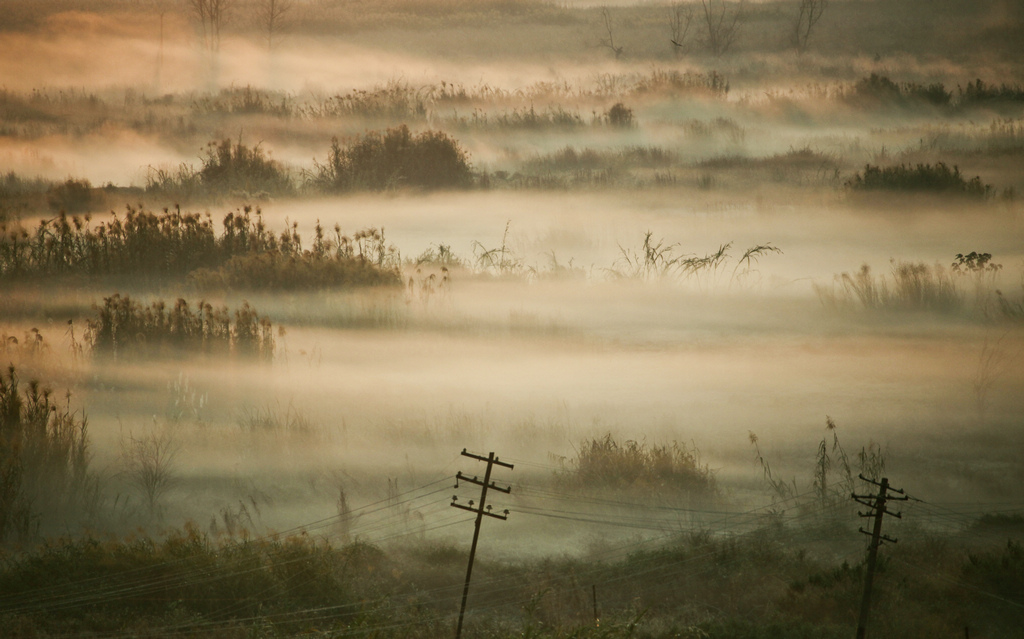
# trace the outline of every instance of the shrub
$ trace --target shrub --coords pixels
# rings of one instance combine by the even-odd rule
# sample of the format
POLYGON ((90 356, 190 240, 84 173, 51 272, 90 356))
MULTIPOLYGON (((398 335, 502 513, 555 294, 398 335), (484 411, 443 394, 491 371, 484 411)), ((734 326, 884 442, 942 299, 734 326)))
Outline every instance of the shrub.
POLYGON ((162 300, 145 307, 126 296, 114 295, 104 299, 103 305, 95 308, 97 317, 89 320, 86 339, 94 353, 109 355, 116 359, 180 352, 233 354, 267 360, 272 359, 275 346, 272 325, 269 319, 262 317, 246 302, 235 313, 233 323, 227 307, 215 308, 208 303, 200 301, 195 312, 184 299, 178 299, 170 310, 162 300))
POLYGON ((244 145, 240 140, 233 145, 230 139, 224 139, 219 142, 210 142, 207 146, 206 155, 198 175, 204 189, 210 194, 239 192, 247 194, 264 193, 272 195, 285 195, 294 191, 294 187, 290 178, 281 164, 268 158, 259 145, 251 148, 244 145))
POLYGON ((236 194, 251 196, 267 196, 290 195, 296 190, 292 179, 282 164, 269 158, 259 144, 251 148, 239 141, 234 143, 229 139, 208 142, 205 149, 201 168, 195 169, 192 165, 183 163, 175 169, 150 168, 147 177, 146 192, 154 194, 188 200, 194 198, 236 194))
POLYGON ((607 121, 610 126, 618 128, 629 128, 633 127, 635 123, 632 109, 620 102, 615 104, 606 112, 605 116, 607 121))
POLYGON ((961 194, 972 198, 985 198, 991 191, 993 186, 984 184, 979 176, 966 180, 956 165, 951 169, 944 163, 940 162, 934 165, 928 164, 918 164, 915 168, 904 165, 885 167, 866 165, 863 173, 858 173, 845 184, 849 189, 861 191, 911 191, 961 194))
POLYGON ((0 542, 15 537, 25 540, 33 537, 46 525, 56 523, 72 523, 76 517, 90 515, 98 495, 98 482, 89 469, 90 462, 86 416, 77 416, 67 405, 61 407, 54 401, 51 390, 32 380, 23 392, 14 366, 10 366, 5 375, 0 371, 0 542))
POLYGON ((426 131, 414 136, 405 124, 382 132, 372 131, 345 148, 334 138, 326 164, 317 164, 306 182, 315 189, 326 192, 341 192, 355 190, 384 190, 407 186, 430 189, 468 187, 473 180, 466 153, 456 141, 440 131, 426 131))
POLYGON ((91 183, 87 180, 69 179, 62 183, 54 186, 47 192, 47 201, 51 210, 72 213, 78 213, 90 210, 93 203, 93 193, 91 183))

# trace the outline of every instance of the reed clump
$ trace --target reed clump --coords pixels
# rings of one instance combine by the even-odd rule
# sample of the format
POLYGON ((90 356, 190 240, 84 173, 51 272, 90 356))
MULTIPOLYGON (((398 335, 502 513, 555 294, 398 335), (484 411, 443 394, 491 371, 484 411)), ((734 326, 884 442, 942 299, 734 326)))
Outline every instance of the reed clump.
POLYGON ((845 185, 853 191, 888 191, 925 192, 962 195, 968 197, 982 199, 988 197, 992 190, 992 185, 984 184, 979 176, 968 179, 962 174, 957 166, 951 168, 943 162, 932 164, 918 164, 912 167, 903 165, 884 167, 867 164, 863 172, 855 174, 845 185))
POLYGON ((666 490, 683 492, 695 496, 711 497, 717 493, 715 478, 707 464, 702 464, 696 447, 677 442, 664 445, 651 445, 633 440, 618 441, 609 433, 601 437, 585 440, 579 448, 574 459, 568 462, 557 476, 558 482, 571 488, 593 490, 666 490))
POLYGON ((90 454, 86 416, 70 409, 70 392, 63 406, 53 396, 52 390, 33 379, 23 386, 14 365, 0 373, 0 543, 12 540, 29 541, 54 524, 72 524, 93 515, 98 497, 98 481, 90 469, 90 454))
POLYGON ((171 308, 162 299, 145 306, 126 296, 115 294, 104 299, 103 304, 96 307, 96 316, 88 321, 86 339, 93 353, 120 359, 182 353, 193 353, 247 357, 268 361, 273 358, 275 343, 272 322, 246 302, 232 314, 226 307, 217 308, 204 301, 199 302, 194 311, 186 300, 178 299, 171 308))
POLYGON ((83 277, 128 276, 162 280, 187 279, 199 288, 228 287, 247 289, 300 288, 398 285, 400 257, 394 246, 387 244, 382 229, 366 229, 348 237, 336 225, 331 236, 317 223, 311 248, 305 250, 295 223, 277 235, 266 227, 259 209, 247 208, 227 214, 222 221, 222 232, 217 235, 211 216, 183 212, 178 208, 157 213, 129 205, 123 217, 113 213, 110 220, 93 225, 91 216, 69 216, 64 213, 42 222, 32 231, 17 225, 0 223, 0 275, 9 281, 58 277, 83 277))
POLYGON ((342 234, 339 226, 335 226, 333 237, 328 237, 319 222, 315 228, 314 242, 309 250, 303 250, 297 232, 293 225, 291 237, 262 251, 236 255, 216 269, 199 269, 189 274, 188 281, 200 290, 223 288, 251 290, 304 290, 322 288, 391 287, 401 285, 401 257, 396 247, 386 242, 383 229, 368 228, 349 236, 342 234))
POLYGON ((832 287, 816 286, 815 288, 820 300, 828 307, 837 309, 856 308, 868 310, 956 312, 964 309, 964 297, 955 282, 941 265, 930 266, 924 263, 892 260, 890 274, 876 276, 869 265, 865 264, 855 273, 845 273, 835 276, 832 287))

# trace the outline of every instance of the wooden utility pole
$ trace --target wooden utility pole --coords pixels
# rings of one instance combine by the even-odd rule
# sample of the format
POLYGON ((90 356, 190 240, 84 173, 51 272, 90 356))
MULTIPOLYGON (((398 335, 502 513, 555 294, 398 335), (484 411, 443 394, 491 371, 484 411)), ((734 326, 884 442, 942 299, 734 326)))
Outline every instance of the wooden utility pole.
POLYGON ((898 540, 881 534, 883 515, 888 514, 901 519, 901 513, 888 511, 885 506, 888 501, 905 501, 910 498, 905 496, 903 490, 891 488, 887 478, 882 478, 881 483, 869 479, 860 474, 860 479, 879 487, 878 495, 859 495, 855 493, 851 494, 852 498, 859 503, 869 507, 869 513, 857 513, 862 517, 874 517, 873 531, 869 532, 860 527, 859 532, 870 535, 872 539, 868 549, 867 568, 857 630, 856 639, 865 639, 874 574, 876 565, 878 548, 884 542, 897 543, 898 540), (888 495, 889 490, 903 496, 893 497, 888 495))
POLYGON ((478 505, 474 506, 474 502, 470 500, 467 507, 457 503, 457 496, 453 496, 451 506, 472 512, 476 514, 475 527, 468 563, 456 634, 456 639, 460 639, 462 630, 473 566, 482 520, 485 515, 497 519, 506 520, 509 513, 507 509, 501 514, 491 513, 492 507, 486 504, 487 493, 490 488, 507 494, 511 493, 511 487, 499 487, 490 481, 493 466, 497 465, 513 470, 514 465, 502 462, 491 452, 485 457, 469 453, 464 448, 460 454, 481 461, 486 461, 487 465, 483 481, 478 480, 476 476, 470 477, 464 475, 459 471, 456 476, 455 488, 459 486, 458 482, 462 481, 481 486, 481 493, 478 505))

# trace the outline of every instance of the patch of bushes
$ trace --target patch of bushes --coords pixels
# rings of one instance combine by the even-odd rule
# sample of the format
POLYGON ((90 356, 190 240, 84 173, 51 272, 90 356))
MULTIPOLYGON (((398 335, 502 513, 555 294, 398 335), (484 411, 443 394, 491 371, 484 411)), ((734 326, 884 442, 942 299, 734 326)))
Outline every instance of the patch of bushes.
POLYGON ((103 300, 103 305, 95 308, 97 315, 88 321, 87 341, 95 354, 108 355, 116 359, 184 353, 220 354, 254 358, 268 361, 273 358, 275 343, 272 324, 268 318, 260 316, 257 311, 246 302, 231 315, 226 307, 216 308, 204 301, 199 302, 194 312, 185 299, 178 299, 170 309, 161 299, 146 307, 118 293, 103 300))
POLYGON ((854 191, 908 191, 959 194, 974 198, 986 198, 991 192, 993 187, 982 182, 979 175, 967 180, 956 165, 952 169, 944 163, 940 162, 934 165, 921 163, 913 167, 904 165, 883 167, 867 164, 863 172, 855 174, 845 185, 854 191))
POLYGON ((415 136, 405 124, 382 132, 372 131, 343 148, 335 137, 326 164, 317 164, 306 181, 313 189, 324 192, 343 192, 357 190, 381 191, 408 186, 428 189, 451 188, 464 188, 472 185, 472 175, 466 153, 457 141, 440 131, 425 131, 415 136))
POLYGON ((70 410, 69 402, 61 407, 49 389, 32 379, 24 389, 13 365, 4 373, 0 371, 0 542, 16 539, 26 542, 54 524, 74 525, 77 519, 87 517, 94 511, 98 494, 98 481, 88 468, 90 459, 86 417, 70 410))

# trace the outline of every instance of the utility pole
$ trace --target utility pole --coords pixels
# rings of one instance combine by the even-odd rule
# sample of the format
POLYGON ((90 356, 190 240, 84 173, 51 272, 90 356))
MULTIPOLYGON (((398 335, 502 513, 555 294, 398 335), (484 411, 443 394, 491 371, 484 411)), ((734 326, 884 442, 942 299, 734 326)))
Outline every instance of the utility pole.
POLYGON ((887 501, 905 501, 910 498, 905 495, 903 490, 889 487, 888 478, 882 478, 881 483, 870 480, 860 473, 859 478, 864 481, 879 487, 878 495, 859 495, 853 492, 851 496, 854 500, 870 509, 868 513, 858 512, 861 517, 874 517, 873 531, 869 532, 860 527, 859 532, 870 535, 872 539, 868 549, 867 568, 857 630, 856 639, 865 639, 873 580, 879 546, 884 542, 897 543, 898 540, 881 534, 883 515, 888 514, 901 519, 901 513, 887 510, 886 505, 887 501), (896 497, 888 495, 889 490, 902 496, 896 497))
POLYGON ((488 457, 484 457, 470 453, 464 448, 460 454, 480 461, 486 461, 487 465, 483 481, 479 480, 476 476, 470 477, 463 475, 460 470, 456 476, 455 488, 459 487, 459 480, 481 486, 481 493, 478 505, 474 506, 474 501, 470 500, 467 507, 457 503, 457 495, 453 496, 451 506, 472 512, 476 514, 475 527, 468 563, 456 634, 456 639, 460 639, 467 602, 471 576, 482 520, 485 515, 491 517, 502 520, 506 520, 509 513, 507 509, 501 514, 491 513, 492 507, 486 504, 487 493, 490 488, 506 494, 511 493, 511 486, 501 487, 490 481, 493 466, 497 465, 513 470, 514 465, 499 461, 493 452, 489 453, 488 457))

